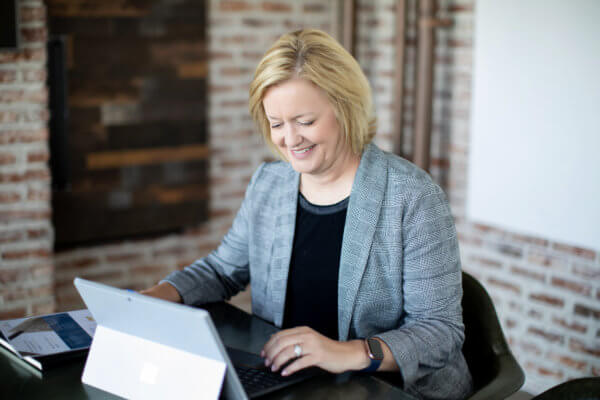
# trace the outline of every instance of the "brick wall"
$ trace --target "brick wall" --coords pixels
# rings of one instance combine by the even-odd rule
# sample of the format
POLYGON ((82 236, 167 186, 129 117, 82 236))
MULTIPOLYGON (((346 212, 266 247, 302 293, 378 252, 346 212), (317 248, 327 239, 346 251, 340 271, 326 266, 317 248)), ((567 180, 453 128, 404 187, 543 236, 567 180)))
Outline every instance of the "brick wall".
POLYGON ((47 144, 48 131, 47 90, 45 84, 46 36, 45 11, 42 1, 19 1, 20 29, 21 45, 19 51, 0 50, 0 319, 27 314, 45 313, 54 310, 52 246, 53 233, 50 219, 50 179, 47 164, 49 156, 47 144))

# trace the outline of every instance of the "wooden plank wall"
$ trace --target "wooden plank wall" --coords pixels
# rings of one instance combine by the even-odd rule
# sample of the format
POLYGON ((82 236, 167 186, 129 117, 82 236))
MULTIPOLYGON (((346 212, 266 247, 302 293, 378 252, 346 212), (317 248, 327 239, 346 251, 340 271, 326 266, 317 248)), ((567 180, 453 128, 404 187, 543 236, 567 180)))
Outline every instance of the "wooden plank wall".
MULTIPOLYGON (((68 88, 68 116, 66 122, 67 156, 58 163, 68 163, 69 177, 67 186, 53 190, 53 220, 55 227, 57 248, 163 233, 195 225, 206 219, 208 196, 207 98, 206 4, 202 1, 190 0, 174 2, 166 0, 47 0, 50 36, 61 37, 65 46, 68 88)), ((59 110, 52 110, 53 116, 59 115, 59 110)))

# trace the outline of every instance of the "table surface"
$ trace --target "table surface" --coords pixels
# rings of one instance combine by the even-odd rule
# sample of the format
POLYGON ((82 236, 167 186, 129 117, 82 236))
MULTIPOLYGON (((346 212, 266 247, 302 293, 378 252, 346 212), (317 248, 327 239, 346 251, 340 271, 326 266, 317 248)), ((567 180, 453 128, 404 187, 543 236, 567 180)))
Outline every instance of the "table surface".
MULTIPOLYGON (((81 378, 85 360, 73 361, 42 373, 28 366, 2 351, 0 357, 0 392, 3 398, 13 399, 115 399, 120 398, 103 391, 82 383, 81 378)), ((414 400, 408 394, 375 376, 356 373, 347 373, 339 375, 323 375, 275 392, 260 399, 326 399, 337 398, 347 400, 374 399, 397 399, 414 400)), ((203 306, 210 314, 225 345, 258 354, 266 341, 278 328, 229 304, 223 303, 216 303, 203 306)))

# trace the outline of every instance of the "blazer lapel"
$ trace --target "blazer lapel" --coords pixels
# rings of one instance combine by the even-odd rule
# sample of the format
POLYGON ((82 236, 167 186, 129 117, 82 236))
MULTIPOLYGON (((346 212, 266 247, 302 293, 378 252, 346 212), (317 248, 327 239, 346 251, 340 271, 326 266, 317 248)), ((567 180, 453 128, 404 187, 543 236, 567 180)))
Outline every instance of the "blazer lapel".
POLYGON ((376 226, 379 216, 387 179, 387 161, 380 150, 375 146, 370 144, 363 154, 353 185, 348 206, 342 245, 338 283, 338 325, 339 337, 341 341, 347 340, 353 310, 356 297, 367 262, 376 226))
POLYGON ((270 289, 271 297, 271 309, 275 325, 281 328, 283 321, 283 317, 289 269, 291 258, 295 228, 297 208, 297 203, 299 187, 299 174, 290 167, 287 171, 288 176, 285 177, 286 184, 282 189, 277 200, 281 207, 275 221, 275 236, 272 249, 270 289))

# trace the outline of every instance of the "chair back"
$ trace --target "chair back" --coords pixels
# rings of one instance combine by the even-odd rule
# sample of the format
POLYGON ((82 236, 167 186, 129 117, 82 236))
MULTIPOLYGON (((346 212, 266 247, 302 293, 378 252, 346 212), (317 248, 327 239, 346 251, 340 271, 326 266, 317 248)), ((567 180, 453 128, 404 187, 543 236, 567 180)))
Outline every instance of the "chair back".
POLYGON ((484 399, 503 399, 515 392, 522 386, 525 378, 523 371, 510 351, 506 341, 491 298, 483 286, 470 274, 463 272, 463 297, 462 302, 465 331, 465 341, 462 350, 473 378, 475 391, 470 398, 471 400, 484 399))
POLYGON ((535 397, 531 400, 596 400, 600 399, 600 377, 585 377, 571 380, 560 384, 551 388, 535 397))

